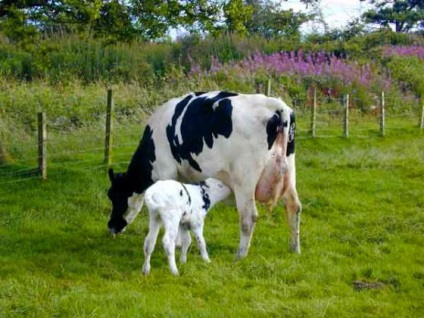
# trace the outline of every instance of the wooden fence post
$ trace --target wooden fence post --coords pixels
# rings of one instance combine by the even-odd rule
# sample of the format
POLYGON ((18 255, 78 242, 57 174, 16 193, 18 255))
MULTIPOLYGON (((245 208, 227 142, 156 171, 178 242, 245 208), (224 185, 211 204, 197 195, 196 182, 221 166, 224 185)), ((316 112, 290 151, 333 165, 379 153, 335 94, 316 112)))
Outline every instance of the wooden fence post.
POLYGON ((112 89, 108 89, 107 92, 107 102, 106 117, 105 146, 104 163, 108 165, 112 164, 111 163, 111 157, 112 135, 112 116, 113 106, 112 93, 112 89))
POLYGON ((271 96, 271 78, 269 78, 267 84, 267 90, 266 94, 267 96, 271 96))
POLYGON ((380 112, 380 134, 381 136, 385 136, 385 101, 384 92, 382 92, 381 95, 380 112))
POLYGON ((47 157, 46 159, 47 151, 46 142, 47 138, 46 119, 46 114, 43 112, 39 112, 38 115, 38 166, 39 172, 41 176, 41 179, 45 180, 47 177, 47 157))
POLYGON ((344 100, 345 98, 345 104, 344 121, 343 125, 344 131, 344 137, 349 137, 349 94, 346 94, 344 100))
POLYGON ((315 137, 316 133, 316 118, 317 100, 316 90, 314 87, 313 96, 313 104, 311 108, 311 136, 314 137, 315 137))

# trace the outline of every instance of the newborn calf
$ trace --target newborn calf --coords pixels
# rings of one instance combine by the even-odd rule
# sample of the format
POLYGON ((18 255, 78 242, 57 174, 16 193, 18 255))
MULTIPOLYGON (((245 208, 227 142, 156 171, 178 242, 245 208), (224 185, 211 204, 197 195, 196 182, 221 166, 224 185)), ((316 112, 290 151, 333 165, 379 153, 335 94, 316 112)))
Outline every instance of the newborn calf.
POLYGON ((179 275, 175 260, 175 247, 177 236, 180 235, 182 247, 181 258, 181 262, 185 263, 187 259, 187 252, 191 242, 190 229, 194 235, 204 261, 210 262, 206 249, 206 245, 203 234, 204 219, 207 213, 216 203, 225 199, 231 194, 231 189, 216 179, 209 178, 204 181, 197 184, 183 184, 174 180, 158 181, 145 191, 144 200, 149 212, 149 231, 144 243, 144 250, 145 260, 142 271, 146 276, 150 271, 150 260, 157 238, 162 223, 165 230, 163 238, 163 246, 168 259, 171 272, 175 275, 179 275))

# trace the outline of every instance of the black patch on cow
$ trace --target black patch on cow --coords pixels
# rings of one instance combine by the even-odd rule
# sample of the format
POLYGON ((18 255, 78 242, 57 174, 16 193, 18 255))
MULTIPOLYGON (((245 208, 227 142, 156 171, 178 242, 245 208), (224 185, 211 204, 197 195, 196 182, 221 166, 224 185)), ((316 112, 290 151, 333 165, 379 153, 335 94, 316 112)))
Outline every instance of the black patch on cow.
POLYGON ((209 194, 208 190, 209 186, 205 181, 201 181, 199 184, 200 189, 203 202, 204 202, 204 205, 201 207, 206 211, 208 211, 209 208, 211 203, 210 201, 209 194))
POLYGON ((108 225, 109 229, 114 233, 120 233, 127 224, 126 220, 123 217, 123 215, 128 208, 128 199, 132 194, 132 190, 128 181, 126 173, 116 173, 111 180, 112 184, 107 194, 112 203, 112 211, 108 225))
POLYGON ((136 151, 133 156, 128 168, 127 174, 127 178, 134 192, 139 193, 144 192, 149 186, 153 184, 152 175, 153 166, 152 163, 156 160, 155 147, 153 138, 152 137, 153 131, 148 124, 145 128, 142 138, 136 151))
POLYGON ((126 173, 118 173, 113 176, 110 174, 112 185, 108 192, 109 197, 112 202, 112 212, 108 224, 109 229, 114 233, 120 233, 127 224, 124 215, 128 208, 128 199, 134 192, 141 193, 145 191, 149 186, 153 184, 152 175, 153 163, 156 159, 154 142, 152 137, 153 131, 149 126, 146 125, 142 138, 136 151, 133 156, 126 173))
POLYGON ((295 114, 296 113, 292 112, 290 114, 290 125, 288 135, 288 143, 286 152, 286 156, 288 156, 295 153, 295 133, 296 127, 295 118, 295 114))
POLYGON ((221 92, 215 96, 210 97, 189 95, 176 105, 174 113, 172 117, 171 124, 166 127, 166 132, 167 136, 173 156, 177 162, 181 163, 182 160, 187 160, 192 167, 200 172, 202 171, 199 165, 192 156, 193 153, 197 155, 202 152, 204 143, 211 149, 215 140, 220 135, 229 138, 233 130, 232 121, 232 112, 233 108, 231 102, 228 98, 238 94, 226 92, 221 92), (177 120, 181 120, 181 131, 177 132, 177 120), (182 138, 181 144, 178 138, 179 133, 182 138))
POLYGON ((281 113, 281 111, 276 111, 272 117, 268 120, 266 128, 267 136, 268 149, 272 149, 271 148, 281 127, 287 127, 287 122, 283 123, 281 113))
POLYGON ((194 94, 196 97, 202 95, 206 93, 207 92, 195 92, 194 94))

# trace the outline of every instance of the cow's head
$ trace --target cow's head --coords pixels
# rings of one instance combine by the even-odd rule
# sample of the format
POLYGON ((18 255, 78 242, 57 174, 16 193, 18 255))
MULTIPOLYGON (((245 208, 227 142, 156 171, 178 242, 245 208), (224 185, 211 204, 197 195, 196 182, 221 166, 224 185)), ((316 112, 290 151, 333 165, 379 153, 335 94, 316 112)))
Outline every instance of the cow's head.
POLYGON ((108 192, 108 196, 112 203, 112 209, 110 218, 108 222, 108 227, 110 232, 114 235, 122 232, 128 224, 124 216, 125 216, 129 207, 128 205, 128 201, 132 194, 130 187, 126 179, 127 178, 125 173, 120 173, 114 174, 113 169, 108 169, 109 177, 111 182, 111 186, 108 192))

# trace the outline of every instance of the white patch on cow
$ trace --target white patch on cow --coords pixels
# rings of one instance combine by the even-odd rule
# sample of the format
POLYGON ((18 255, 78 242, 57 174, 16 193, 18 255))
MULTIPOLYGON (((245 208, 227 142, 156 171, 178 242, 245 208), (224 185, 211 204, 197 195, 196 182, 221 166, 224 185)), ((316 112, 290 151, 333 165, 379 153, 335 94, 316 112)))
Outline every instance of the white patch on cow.
POLYGON ((219 105, 218 101, 217 103, 216 101, 212 106, 212 108, 215 112, 216 109, 219 105))
POLYGON ((144 202, 143 198, 143 194, 139 194, 134 192, 128 199, 128 207, 126 215, 123 216, 128 224, 131 224, 141 210, 144 202))
POLYGON ((295 123, 291 123, 289 130, 288 137, 288 142, 293 142, 293 141, 295 138, 295 123))
POLYGON ((183 111, 177 120, 176 125, 176 132, 178 139, 179 144, 182 144, 183 142, 182 136, 181 133, 181 127, 182 121, 188 108, 189 107, 185 107, 183 111))

